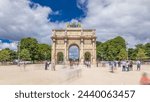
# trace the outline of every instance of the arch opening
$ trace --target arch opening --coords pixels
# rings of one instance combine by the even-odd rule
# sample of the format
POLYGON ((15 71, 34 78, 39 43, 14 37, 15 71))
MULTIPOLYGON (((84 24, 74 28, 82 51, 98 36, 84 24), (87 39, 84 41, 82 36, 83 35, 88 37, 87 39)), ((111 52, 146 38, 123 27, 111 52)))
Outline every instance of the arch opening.
POLYGON ((80 53, 78 45, 73 44, 72 46, 71 44, 68 50, 68 57, 69 61, 75 61, 73 62, 78 61, 79 61, 79 53, 80 53))
POLYGON ((58 52, 57 55, 57 64, 62 64, 64 61, 64 54, 62 52, 58 52))
POLYGON ((91 53, 90 52, 86 52, 84 55, 84 61, 91 61, 91 53))

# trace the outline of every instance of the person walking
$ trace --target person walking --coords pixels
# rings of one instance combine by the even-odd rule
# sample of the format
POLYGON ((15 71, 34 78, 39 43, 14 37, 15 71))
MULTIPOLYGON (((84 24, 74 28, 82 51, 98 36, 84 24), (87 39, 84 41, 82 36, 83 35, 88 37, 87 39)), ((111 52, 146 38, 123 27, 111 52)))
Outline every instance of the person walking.
POLYGON ((137 70, 140 71, 141 69, 141 62, 139 60, 136 62, 137 66, 137 70))
POLYGON ((126 71, 129 71, 129 61, 127 61, 126 64, 126 71))
POLYGON ((121 67, 121 61, 118 61, 118 67, 121 67))
POLYGON ((57 70, 55 68, 55 63, 52 63, 51 66, 51 70, 53 71, 57 70))
POLYGON ((125 71, 126 69, 126 62, 124 61, 122 61, 122 71, 125 71))
POLYGON ((130 69, 130 71, 133 71, 133 61, 131 60, 129 65, 130 69))
POLYGON ((114 61, 109 62, 112 63, 110 65, 112 74, 114 71, 114 61))
POLYGON ((48 63, 49 62, 45 61, 45 70, 48 70, 48 63))

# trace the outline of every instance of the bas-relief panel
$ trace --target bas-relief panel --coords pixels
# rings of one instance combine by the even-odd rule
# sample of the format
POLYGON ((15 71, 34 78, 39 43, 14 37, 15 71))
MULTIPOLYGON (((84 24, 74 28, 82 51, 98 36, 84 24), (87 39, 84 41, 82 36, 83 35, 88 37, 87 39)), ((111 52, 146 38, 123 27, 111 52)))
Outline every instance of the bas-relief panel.
POLYGON ((93 34, 89 31, 85 31, 84 30, 83 35, 91 35, 93 34))
POLYGON ((93 49, 93 46, 89 44, 88 45, 84 45, 84 49, 93 49))
POLYGON ((68 44, 78 44, 79 45, 80 44, 80 40, 68 40, 68 44))
POLYGON ((56 45, 56 49, 65 49, 64 45, 56 45))
POLYGON ((79 31, 69 31, 68 30, 67 35, 71 36, 72 35, 81 35, 81 32, 79 31))
POLYGON ((92 41, 90 40, 84 40, 84 44, 92 44, 92 41))
POLYGON ((57 36, 61 36, 65 34, 65 32, 63 31, 58 31, 55 33, 57 36))
POLYGON ((57 45, 58 44, 62 44, 60 45, 64 44, 64 40, 56 40, 57 45))

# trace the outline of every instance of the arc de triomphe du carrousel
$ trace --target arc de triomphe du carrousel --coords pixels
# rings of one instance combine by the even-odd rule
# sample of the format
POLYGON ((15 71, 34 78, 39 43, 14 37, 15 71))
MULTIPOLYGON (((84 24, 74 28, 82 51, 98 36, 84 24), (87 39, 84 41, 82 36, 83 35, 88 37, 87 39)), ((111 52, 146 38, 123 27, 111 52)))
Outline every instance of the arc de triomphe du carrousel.
POLYGON ((52 42, 52 55, 51 59, 52 63, 59 64, 57 63, 59 59, 58 58, 59 54, 62 53, 63 55, 63 61, 65 64, 69 64, 70 63, 69 58, 69 48, 72 46, 77 46, 79 50, 79 56, 78 60, 81 65, 87 60, 90 61, 91 65, 95 65, 96 63, 96 34, 95 29, 86 29, 82 28, 81 24, 79 23, 70 23, 72 24, 67 24, 67 25, 66 29, 53 29, 52 32, 52 38, 51 36, 52 42), (88 58, 85 57, 88 56, 88 58))

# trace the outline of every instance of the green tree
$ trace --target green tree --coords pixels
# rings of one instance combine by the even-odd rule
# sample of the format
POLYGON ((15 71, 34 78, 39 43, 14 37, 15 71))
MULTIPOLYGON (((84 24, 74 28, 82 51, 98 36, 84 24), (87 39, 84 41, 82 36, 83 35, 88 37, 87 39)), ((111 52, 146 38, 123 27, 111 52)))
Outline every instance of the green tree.
POLYGON ((98 44, 96 51, 97 49, 96 53, 97 51, 97 57, 98 59, 111 60, 117 60, 117 57, 120 51, 121 48, 126 49, 126 43, 124 39, 121 37, 119 36, 115 38, 107 41, 99 45, 98 44))
POLYGON ((128 50, 128 54, 129 60, 136 60, 137 50, 133 48, 129 48, 128 50))
POLYGON ((10 51, 8 49, 4 49, 0 51, 0 61, 3 62, 10 61, 11 56, 10 55, 10 51))
POLYGON ((123 48, 122 48, 119 53, 117 57, 118 57, 118 60, 123 60, 127 59, 128 55, 127 56, 127 51, 123 48))
POLYGON ((14 61, 12 60, 17 59, 17 52, 13 50, 8 49, 10 48, 5 48, 6 51, 7 49, 8 53, 9 51, 10 57, 9 61, 14 61))
POLYGON ((20 51, 24 50, 22 49, 27 49, 29 52, 31 59, 33 62, 38 59, 38 41, 34 38, 27 37, 29 38, 25 38, 21 39, 20 46, 20 51))
POLYGON ((22 59, 20 60, 27 61, 31 60, 29 51, 26 49, 22 49, 20 53, 20 57, 22 59))
POLYGON ((51 46, 50 46, 46 44, 38 44, 38 60, 51 60, 51 46))
POLYGON ((135 45, 136 49, 144 49, 146 47, 142 44, 139 44, 135 45))
POLYGON ((147 58, 146 54, 144 49, 139 48, 138 51, 137 55, 137 59, 143 60, 143 59, 147 58))
POLYGON ((146 43, 148 44, 145 44, 145 52, 148 58, 150 58, 150 43, 146 43))
POLYGON ((96 47, 98 47, 101 43, 102 45, 102 42, 96 41, 96 47))

